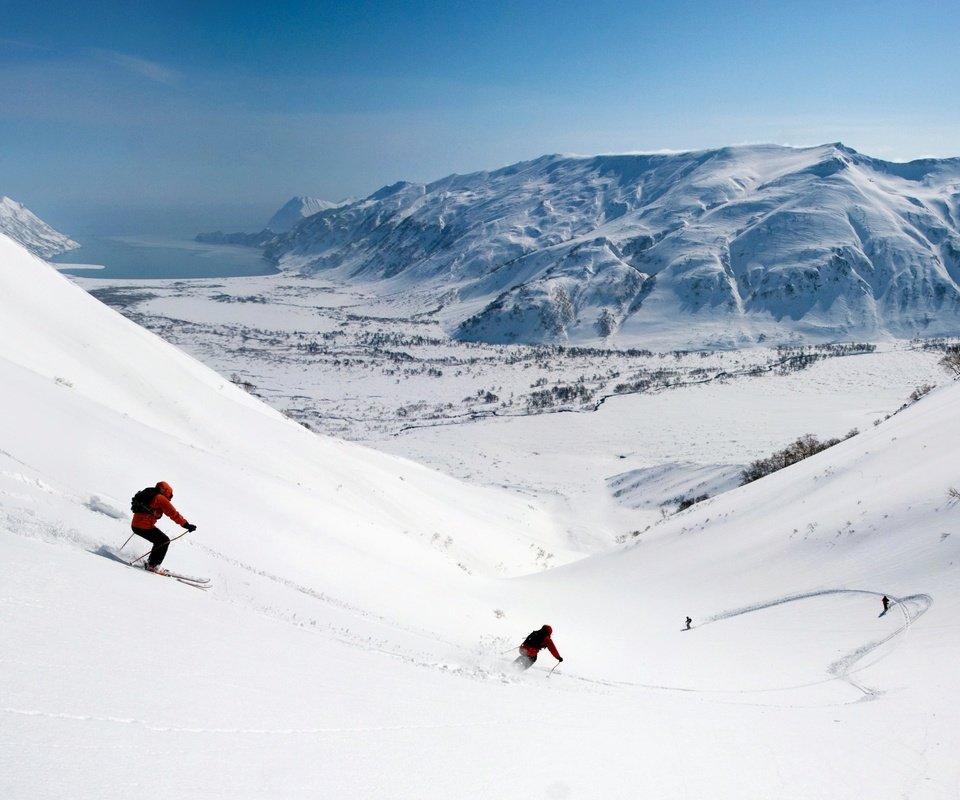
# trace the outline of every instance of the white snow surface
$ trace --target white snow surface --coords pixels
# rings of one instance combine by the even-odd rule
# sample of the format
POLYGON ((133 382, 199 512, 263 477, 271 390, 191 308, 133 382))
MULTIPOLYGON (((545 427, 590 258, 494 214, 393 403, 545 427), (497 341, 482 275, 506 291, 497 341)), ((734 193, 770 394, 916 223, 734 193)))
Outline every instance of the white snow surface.
MULTIPOLYGON (((0 796, 14 798, 551 798, 956 798, 960 789, 960 702, 954 689, 960 646, 959 509, 948 491, 957 486, 960 385, 948 385, 861 434, 779 473, 699 503, 612 550, 588 556, 573 548, 553 510, 507 489, 473 486, 400 458, 308 432, 163 341, 110 310, 7 238, 0 236, 0 379, 5 390, 0 443, 0 796), (129 534, 126 511, 131 493, 162 478, 174 485, 176 506, 199 529, 171 545, 167 566, 213 579, 207 592, 124 566, 112 557, 129 534), (511 670, 514 649, 527 631, 551 623, 563 664, 545 654, 529 673, 511 670), (561 566, 543 570, 543 549, 561 566), (895 603, 881 616, 883 593, 895 603)), ((148 548, 137 538, 122 551, 132 559, 148 548)))
POLYGON ((31 252, 43 258, 48 258, 80 247, 80 244, 54 229, 38 217, 21 203, 8 197, 0 197, 0 232, 18 242, 31 252))

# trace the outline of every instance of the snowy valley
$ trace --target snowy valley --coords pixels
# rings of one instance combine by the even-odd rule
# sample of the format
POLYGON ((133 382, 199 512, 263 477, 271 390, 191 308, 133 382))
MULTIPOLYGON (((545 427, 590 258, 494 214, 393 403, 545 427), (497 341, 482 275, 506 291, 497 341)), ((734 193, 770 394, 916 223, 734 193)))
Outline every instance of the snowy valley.
MULTIPOLYGON (((0 365, 7 397, 0 423, 0 697, 0 794, 6 797, 187 797, 578 798, 957 797, 960 708, 951 691, 960 644, 955 444, 960 433, 959 390, 936 365, 940 352, 906 342, 863 352, 792 351, 581 353, 447 342, 440 321, 374 294, 301 275, 98 287, 97 295, 153 327, 216 371, 106 307, 6 238, 0 237, 0 365), (178 509, 199 529, 171 546, 168 565, 213 579, 207 592, 121 565, 114 558, 129 533, 129 494, 161 478, 174 484, 178 509), (745 487, 731 488, 736 468, 807 431, 832 436, 861 432, 816 456, 745 487), (525 633, 552 623, 563 664, 544 654, 531 672, 515 673, 510 664, 525 633), (679 513, 649 499, 691 488, 692 475, 718 493, 679 513), (341 432, 376 445, 376 450, 329 436, 322 423, 339 410, 341 432), (819 353, 802 371, 780 368, 777 361, 819 353), (643 392, 615 392, 631 381, 654 380, 643 392), (325 350, 326 334, 357 349, 325 350), (556 407, 530 408, 544 390, 556 407), (909 403, 911 389, 941 383, 909 403)), ((145 543, 136 539, 121 554, 139 555, 145 543)))
POLYGON ((947 378, 937 364, 949 339, 840 344, 735 350, 660 351, 462 343, 448 337, 436 320, 415 313, 416 299, 379 296, 371 287, 341 286, 317 277, 281 276, 187 281, 112 281, 78 279, 93 295, 192 355, 290 418, 316 432, 341 437, 413 459, 481 486, 506 487, 558 505, 561 520, 581 546, 604 548, 658 521, 683 501, 737 485, 742 467, 808 432, 826 440, 874 425, 947 378))

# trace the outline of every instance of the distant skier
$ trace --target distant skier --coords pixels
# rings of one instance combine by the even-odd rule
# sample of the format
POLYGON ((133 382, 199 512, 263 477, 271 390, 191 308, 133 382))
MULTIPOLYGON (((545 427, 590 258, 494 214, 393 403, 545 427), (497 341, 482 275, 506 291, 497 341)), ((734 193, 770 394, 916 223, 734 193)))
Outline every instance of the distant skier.
POLYGON ((685 630, 687 630, 691 629, 692 622, 692 618, 688 616, 687 616, 685 620, 685 630))
POLYGON ((559 662, 563 662, 563 658, 559 654, 552 640, 553 628, 549 625, 543 625, 541 629, 531 632, 519 647, 520 654, 513 663, 518 669, 525 670, 532 666, 536 661, 540 650, 546 648, 559 662))
POLYGON ((886 613, 889 607, 890 601, 888 597, 885 594, 882 598, 883 612, 886 613))
POLYGON ((165 515, 189 532, 196 530, 196 526, 189 523, 172 504, 173 491, 171 486, 163 480, 154 486, 140 491, 134 496, 131 506, 134 513, 131 523, 133 533, 145 539, 153 544, 146 567, 150 571, 161 573, 165 572, 160 566, 167 552, 170 538, 156 527, 156 522, 165 515))

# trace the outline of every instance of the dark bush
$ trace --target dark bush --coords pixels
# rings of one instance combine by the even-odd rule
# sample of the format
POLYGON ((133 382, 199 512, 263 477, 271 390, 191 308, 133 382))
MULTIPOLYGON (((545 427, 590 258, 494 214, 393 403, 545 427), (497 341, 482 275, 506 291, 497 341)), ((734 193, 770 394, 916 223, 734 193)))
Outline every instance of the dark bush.
POLYGON ((749 464, 741 474, 741 486, 763 477, 833 446, 846 439, 850 438, 858 433, 858 429, 853 429, 844 437, 831 439, 821 442, 812 434, 805 434, 783 449, 764 459, 757 460, 749 464))
POLYGON ((709 499, 709 494, 704 494, 694 497, 689 497, 681 499, 676 510, 679 512, 688 508, 695 504, 709 499))

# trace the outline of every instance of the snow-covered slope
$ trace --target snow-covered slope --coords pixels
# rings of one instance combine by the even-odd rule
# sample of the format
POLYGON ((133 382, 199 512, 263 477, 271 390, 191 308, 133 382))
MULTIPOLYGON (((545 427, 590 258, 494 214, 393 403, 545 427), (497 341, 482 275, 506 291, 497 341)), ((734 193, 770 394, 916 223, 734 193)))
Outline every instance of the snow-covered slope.
MULTIPOLYGON (((696 505, 613 552, 543 572, 535 551, 560 546, 550 517, 510 492, 474 489, 405 461, 313 435, 98 303, 47 266, 0 236, 0 380, 5 389, 0 444, 0 796, 15 798, 418 798, 546 797, 551 798, 948 798, 960 787, 960 704, 953 689, 960 648, 959 510, 951 496, 960 426, 960 384, 937 390, 885 422, 787 470, 696 505), (171 546, 168 565, 214 579, 209 593, 125 567, 110 557, 128 535, 126 506, 134 490, 161 478, 174 484, 176 505, 199 529, 171 546), (549 621, 564 661, 552 675, 547 654, 528 674, 508 669, 519 638, 549 621), (883 593, 896 602, 880 616, 883 593)), ((137 555, 146 548, 137 539, 123 552, 137 555)))
POLYGON ((4 234, 21 244, 31 252, 43 258, 49 258, 64 252, 81 247, 80 245, 65 235, 56 231, 20 203, 8 197, 1 197, 0 202, 0 234, 4 234))
MULTIPOLYGON (((43 263, 31 258, 6 237, 0 237, 0 295, 4 306, 0 321, 0 351, 11 408, 5 416, 4 450, 17 457, 19 447, 45 451, 26 459, 44 482, 71 485, 79 479, 88 492, 126 509, 129 489, 162 474, 201 472, 196 477, 170 481, 195 485, 194 518, 215 517, 217 523, 205 526, 212 536, 237 544, 245 539, 255 549, 262 536, 288 530, 307 544, 321 531, 382 558, 383 548, 421 549, 446 562, 453 571, 512 572, 535 569, 534 546, 555 546, 551 522, 525 502, 463 487, 464 493, 441 509, 429 497, 457 483, 417 465, 339 441, 313 435, 152 334, 105 307, 43 263), (235 471, 226 496, 202 487, 209 482, 201 475, 225 462, 235 471), (84 455, 102 448, 108 453, 93 471, 84 459, 63 458, 64 441, 84 455), (386 492, 406 498, 398 509, 395 498, 377 508, 367 498, 386 492), (44 425, 44 434, 35 446, 35 433, 24 419, 44 425), (260 496, 265 516, 258 519, 248 507, 260 496), (450 543, 439 545, 432 536, 454 530, 450 543), (501 540, 519 536, 512 548, 501 540)), ((216 478, 208 486, 223 486, 216 478)))
POLYGON ((286 267, 384 283, 381 291, 423 292, 425 306, 440 301, 449 330, 460 339, 495 342, 552 342, 636 344, 653 347, 732 346, 760 341, 871 339, 957 333, 960 324, 960 159, 890 163, 864 156, 838 143, 811 148, 753 146, 677 154, 582 157, 548 156, 492 172, 450 177, 428 184, 398 183, 360 201, 314 215, 271 245, 268 253, 286 267))

